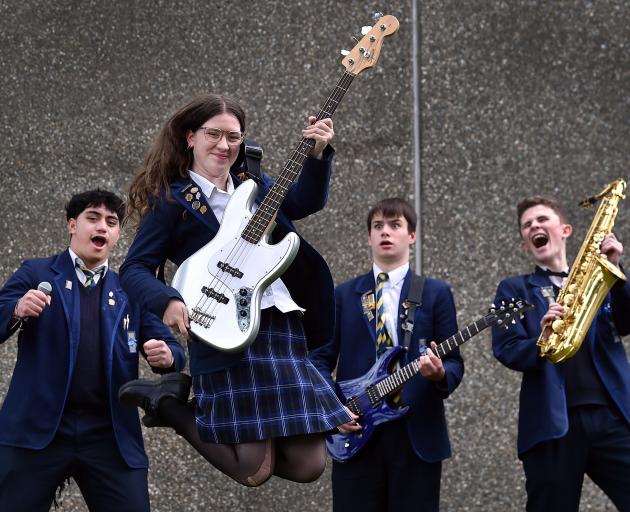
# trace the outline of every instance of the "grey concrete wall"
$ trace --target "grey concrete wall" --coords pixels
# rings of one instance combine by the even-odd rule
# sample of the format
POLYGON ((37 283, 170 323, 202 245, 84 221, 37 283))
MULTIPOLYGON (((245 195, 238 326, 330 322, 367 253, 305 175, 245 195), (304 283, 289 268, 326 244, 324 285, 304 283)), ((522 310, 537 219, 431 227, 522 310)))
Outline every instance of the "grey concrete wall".
MULTIPOLYGON (((165 117, 186 97, 205 90, 230 94, 242 99, 249 117, 248 132, 264 145, 266 169, 276 174, 298 141, 307 115, 316 112, 342 73, 340 49, 354 46, 352 38, 376 9, 399 17, 400 32, 386 40, 377 66, 357 77, 335 117, 337 157, 328 208, 299 225, 303 232, 328 259, 338 284, 370 265, 363 226, 366 209, 384 195, 403 195, 413 200, 412 0, 387 3, 348 1, 142 1, 128 2, 0 0, 0 148, 1 188, 0 281, 6 280, 25 258, 48 255, 66 247, 63 205, 73 192, 98 185, 124 193, 137 163, 165 117)), ((422 251, 424 272, 452 284, 462 326, 484 313, 502 276, 530 269, 519 249, 513 209, 520 197, 535 192, 557 193, 566 199, 577 231, 570 249, 575 252, 593 214, 576 209, 577 200, 628 172, 630 95, 628 57, 630 8, 623 0, 546 2, 533 0, 463 2, 438 0, 420 4, 422 81, 422 251)), ((515 448, 519 375, 502 368, 491 356, 489 336, 482 334, 462 349, 467 365, 464 381, 447 406, 454 457, 444 464, 442 503, 444 510, 519 510, 524 508, 524 483, 515 448)), ((187 445, 167 430, 145 430, 146 446, 151 460, 150 483, 153 510, 330 510, 329 472, 316 483, 301 486, 275 478, 259 489, 245 489, 205 464, 187 445)), ((14 338, 0 347, 0 399, 6 391, 15 359, 14 338)), ((614 509, 603 494, 587 481, 583 495, 583 510, 614 509)), ((64 499, 64 510, 86 510, 74 485, 64 499)), ((628 240, 630 208, 622 203, 617 233, 628 240)), ((133 234, 128 230, 113 258, 114 267, 120 264, 133 234)))

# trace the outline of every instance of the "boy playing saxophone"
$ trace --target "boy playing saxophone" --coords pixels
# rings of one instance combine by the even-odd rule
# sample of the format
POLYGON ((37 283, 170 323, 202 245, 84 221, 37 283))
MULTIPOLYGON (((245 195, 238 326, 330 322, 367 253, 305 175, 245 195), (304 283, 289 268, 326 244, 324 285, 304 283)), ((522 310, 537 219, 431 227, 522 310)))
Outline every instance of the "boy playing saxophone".
MULTIPOLYGON (((496 300, 508 297, 521 297, 533 305, 537 313, 531 312, 511 330, 493 329, 493 349, 495 357, 508 368, 522 372, 518 437, 518 455, 522 461, 526 478, 527 510, 578 511, 584 474, 588 475, 609 497, 619 510, 630 510, 630 368, 621 338, 630 332, 630 285, 621 279, 615 283, 599 309, 577 353, 565 362, 555 364, 540 356, 536 343, 542 331, 544 339, 550 335, 552 321, 563 318, 566 309, 555 301, 569 270, 566 254, 566 241, 573 231, 560 204, 554 197, 532 196, 518 204, 517 213, 522 248, 531 255, 536 267, 532 274, 510 277, 499 283, 496 300)), ((611 232, 601 241, 600 250, 618 268, 624 247, 611 232)))

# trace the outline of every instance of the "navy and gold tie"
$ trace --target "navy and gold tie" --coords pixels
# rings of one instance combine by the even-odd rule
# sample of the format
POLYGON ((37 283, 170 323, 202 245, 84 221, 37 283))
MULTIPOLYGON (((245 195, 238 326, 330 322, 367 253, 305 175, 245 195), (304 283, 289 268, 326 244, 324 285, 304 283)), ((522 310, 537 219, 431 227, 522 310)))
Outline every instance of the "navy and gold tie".
POLYGON ((85 288, 90 288, 95 287, 97 283, 96 276, 104 274, 103 273, 106 266, 102 266, 94 270, 89 269, 78 260, 77 259, 75 266, 81 270, 86 278, 83 284, 85 288))
POLYGON ((376 284, 376 309, 377 313, 376 328, 377 354, 380 355, 385 352, 386 349, 392 347, 392 340, 387 330, 385 323, 386 315, 383 299, 383 287, 385 282, 389 278, 387 273, 382 272, 377 275, 376 284))

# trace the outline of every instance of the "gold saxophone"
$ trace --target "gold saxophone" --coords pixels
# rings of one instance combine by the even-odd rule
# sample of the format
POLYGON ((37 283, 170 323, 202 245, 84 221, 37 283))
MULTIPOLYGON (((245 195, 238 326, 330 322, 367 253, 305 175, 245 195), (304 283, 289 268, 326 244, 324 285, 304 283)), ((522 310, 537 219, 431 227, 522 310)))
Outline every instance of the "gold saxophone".
POLYGON ((607 185, 599 194, 581 202, 580 206, 589 207, 599 199, 603 198, 576 259, 556 301, 564 307, 564 318, 555 320, 552 324, 552 332, 546 340, 540 335, 536 345, 540 347, 540 356, 548 358, 551 362, 556 363, 567 360, 578 351, 589 328, 602 303, 612 287, 619 279, 626 281, 626 276, 614 265, 608 261, 606 255, 600 253, 600 245, 605 236, 612 231, 617 213, 619 201, 625 198, 626 182, 621 178, 607 185))

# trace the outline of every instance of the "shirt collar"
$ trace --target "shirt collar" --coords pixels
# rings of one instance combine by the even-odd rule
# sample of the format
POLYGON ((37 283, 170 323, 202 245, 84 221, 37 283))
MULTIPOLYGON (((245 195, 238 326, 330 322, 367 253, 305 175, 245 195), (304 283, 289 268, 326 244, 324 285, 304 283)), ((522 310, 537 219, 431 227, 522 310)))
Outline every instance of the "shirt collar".
MULTIPOLYGON (((549 267, 547 267, 543 265, 538 264, 537 266, 541 268, 544 271, 548 271, 550 270, 549 267)), ((566 267, 561 270, 561 272, 565 272, 568 273, 569 271, 569 266, 567 265, 566 267)))
MULTIPOLYGON (((77 261, 82 265, 86 266, 83 260, 69 247, 68 250, 73 264, 76 268, 77 262, 77 261)), ((103 274, 104 276, 108 269, 108 260, 106 259, 103 263, 94 269, 91 270, 96 270, 102 268, 103 268, 103 274)))
MULTIPOLYGON (((394 286, 400 283, 405 278, 410 267, 409 262, 387 272, 391 285, 394 286)), ((378 267, 377 263, 373 263, 373 270, 374 278, 376 281, 376 276, 380 273, 384 271, 378 267)))
POLYGON ((232 177, 230 173, 228 173, 227 182, 227 190, 223 191, 217 188, 216 185, 203 176, 191 170, 189 170, 190 177, 200 188, 206 198, 210 198, 212 193, 216 188, 219 193, 227 193, 228 195, 232 195, 234 191, 234 185, 232 177))

